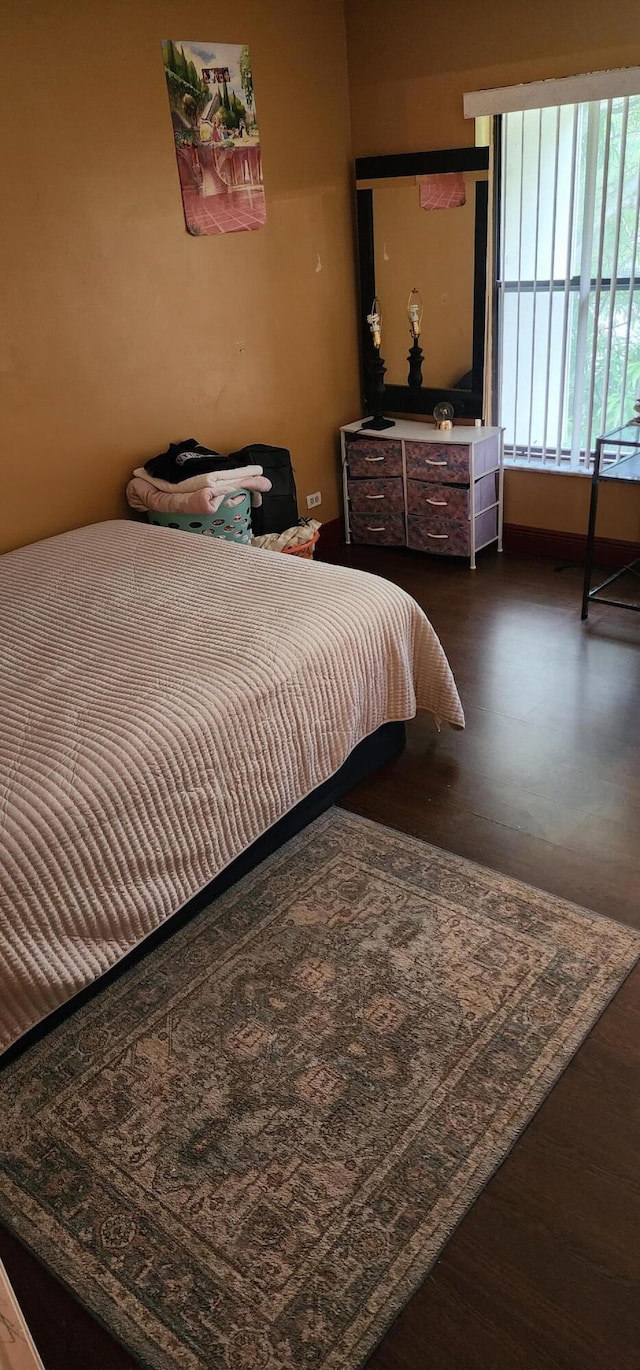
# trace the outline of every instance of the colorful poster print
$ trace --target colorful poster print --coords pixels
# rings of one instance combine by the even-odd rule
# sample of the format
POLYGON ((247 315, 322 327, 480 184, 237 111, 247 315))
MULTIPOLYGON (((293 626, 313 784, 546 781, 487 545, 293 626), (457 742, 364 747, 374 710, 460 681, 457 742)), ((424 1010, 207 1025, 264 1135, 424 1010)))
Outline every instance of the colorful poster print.
POLYGON ((423 175, 416 177, 419 187, 420 207, 427 210, 440 209, 445 209, 464 206, 466 202, 466 189, 463 173, 440 173, 423 175))
POLYGON ((249 51, 246 46, 165 39, 161 41, 186 226, 189 233, 196 236, 251 230, 261 227, 266 219, 261 153, 249 51))

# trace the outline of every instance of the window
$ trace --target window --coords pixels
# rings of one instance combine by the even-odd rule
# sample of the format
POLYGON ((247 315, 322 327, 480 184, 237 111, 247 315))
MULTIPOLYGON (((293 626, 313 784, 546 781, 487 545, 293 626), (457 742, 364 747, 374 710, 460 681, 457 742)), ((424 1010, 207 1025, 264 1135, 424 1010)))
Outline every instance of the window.
POLYGON ((589 466, 597 435, 618 426, 628 417, 640 392, 640 253, 638 246, 640 200, 640 95, 501 115, 501 197, 499 221, 498 292, 499 361, 498 370, 500 423, 505 427, 505 456, 517 464, 581 470, 589 466))

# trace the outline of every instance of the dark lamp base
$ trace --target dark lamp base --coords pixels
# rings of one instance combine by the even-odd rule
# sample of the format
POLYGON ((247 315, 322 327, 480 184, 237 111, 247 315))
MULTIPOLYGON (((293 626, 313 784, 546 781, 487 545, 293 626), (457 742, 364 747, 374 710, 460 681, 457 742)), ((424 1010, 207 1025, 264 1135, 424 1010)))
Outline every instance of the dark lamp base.
POLYGON ((374 416, 373 418, 366 420, 360 425, 361 429, 369 429, 379 431, 395 426, 395 421, 381 416, 374 416))

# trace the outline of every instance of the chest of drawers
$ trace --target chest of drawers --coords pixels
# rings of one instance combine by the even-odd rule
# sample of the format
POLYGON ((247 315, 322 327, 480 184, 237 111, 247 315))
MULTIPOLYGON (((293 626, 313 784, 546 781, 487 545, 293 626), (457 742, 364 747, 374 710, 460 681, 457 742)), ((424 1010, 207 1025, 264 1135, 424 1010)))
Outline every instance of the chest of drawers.
POLYGON ((468 557, 471 569, 475 569, 477 551, 495 541, 502 551, 503 466, 501 429, 485 427, 463 427, 441 432, 425 423, 401 421, 381 434, 363 429, 359 421, 341 429, 341 439, 346 541, 407 547, 433 554, 468 557))

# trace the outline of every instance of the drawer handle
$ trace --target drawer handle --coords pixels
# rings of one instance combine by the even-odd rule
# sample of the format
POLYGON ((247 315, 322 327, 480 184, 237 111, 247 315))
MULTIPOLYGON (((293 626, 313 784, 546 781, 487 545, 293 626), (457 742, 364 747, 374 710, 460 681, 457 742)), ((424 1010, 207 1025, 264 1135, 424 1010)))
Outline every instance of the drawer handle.
POLYGON ((376 457, 368 456, 364 458, 367 462, 380 462, 385 460, 385 457, 382 455, 376 457))
POLYGON ((365 497, 370 500, 384 499, 385 497, 384 493, 379 494, 369 494, 365 497))
POLYGON ((427 498, 426 502, 431 505, 438 506, 446 506, 448 503, 448 501, 431 499, 427 498))
POLYGON ((367 526, 367 531, 377 532, 386 531, 384 526, 373 527, 371 526, 367 526))
POLYGON ((448 465, 447 460, 433 460, 426 458, 424 458, 425 463, 434 466, 444 466, 448 465))
POLYGON ((429 538, 441 540, 441 539, 448 540, 449 535, 439 534, 435 534, 428 532, 426 533, 429 538))

